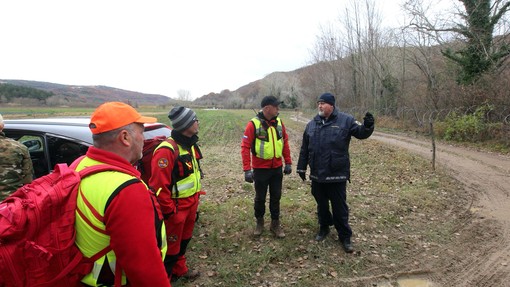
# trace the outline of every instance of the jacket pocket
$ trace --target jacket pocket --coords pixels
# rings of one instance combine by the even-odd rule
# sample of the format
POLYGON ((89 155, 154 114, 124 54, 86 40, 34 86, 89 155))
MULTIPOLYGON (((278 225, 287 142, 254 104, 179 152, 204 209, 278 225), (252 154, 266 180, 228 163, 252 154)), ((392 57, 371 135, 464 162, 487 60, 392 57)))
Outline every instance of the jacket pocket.
POLYGON ((330 167, 331 171, 336 172, 343 171, 347 170, 349 165, 348 161, 348 157, 346 155, 336 152, 332 151, 330 155, 330 167))

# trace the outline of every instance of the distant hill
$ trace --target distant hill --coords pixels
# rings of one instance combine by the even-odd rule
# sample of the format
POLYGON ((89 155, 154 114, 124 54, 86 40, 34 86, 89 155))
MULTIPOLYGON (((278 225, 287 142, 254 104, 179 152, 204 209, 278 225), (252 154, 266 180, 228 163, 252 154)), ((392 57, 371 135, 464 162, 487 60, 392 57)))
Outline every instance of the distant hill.
POLYGON ((310 65, 293 71, 283 72, 274 72, 265 76, 264 78, 256 80, 240 87, 234 91, 224 90, 219 93, 210 93, 194 100, 193 103, 198 106, 225 108, 260 108, 260 102, 263 97, 269 95, 274 95, 284 102, 284 108, 293 108, 307 102, 307 95, 312 94, 308 89, 309 83, 308 79, 313 73, 316 65, 310 65))
POLYGON ((89 86, 67 85, 52 83, 35 81, 19 80, 0 80, 0 84, 7 84, 31 88, 48 92, 54 94, 43 100, 38 100, 31 98, 26 98, 18 96, 7 101, 5 97, 0 99, 0 104, 3 101, 8 104, 23 104, 34 105, 42 104, 50 106, 93 106, 106 101, 115 101, 128 102, 134 105, 165 105, 172 104, 175 100, 162 95, 152 94, 148 94, 124 90, 116 88, 104 86, 89 86))
POLYGON ((105 86, 90 86, 66 85, 46 82, 22 80, 0 80, 0 84, 8 84, 40 90, 52 94, 48 97, 43 99, 35 99, 34 96, 19 97, 19 90, 16 97, 3 97, 0 93, 0 104, 21 105, 33 106, 38 105, 55 106, 90 107, 106 101, 115 101, 128 102, 134 105, 165 105, 188 104, 195 107, 238 108, 259 108, 260 100, 267 95, 275 95, 285 102, 285 107, 292 108, 306 101, 306 94, 310 94, 306 90, 306 75, 313 69, 314 65, 287 72, 274 72, 262 78, 240 87, 236 91, 224 90, 219 93, 210 93, 187 103, 161 95, 136 92, 105 86))

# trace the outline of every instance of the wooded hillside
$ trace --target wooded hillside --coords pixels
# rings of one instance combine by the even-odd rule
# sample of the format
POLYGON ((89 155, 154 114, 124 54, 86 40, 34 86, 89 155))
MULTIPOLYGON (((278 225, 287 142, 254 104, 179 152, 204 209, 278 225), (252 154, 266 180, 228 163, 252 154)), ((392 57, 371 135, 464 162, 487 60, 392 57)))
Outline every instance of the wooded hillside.
POLYGON ((0 104, 7 105, 47 106, 93 107, 106 101, 119 101, 129 103, 135 106, 140 105, 170 105, 175 101, 165 96, 129 91, 111 87, 101 86, 85 86, 67 85, 35 81, 15 80, 0 80, 0 104))
POLYGON ((224 90, 219 94, 211 94, 196 100, 197 105, 217 105, 234 108, 257 108, 261 98, 266 95, 273 95, 285 101, 288 108, 315 108, 317 96, 325 92, 334 93, 337 97, 338 107, 355 113, 370 110, 377 114, 400 118, 414 118, 423 124, 430 119, 443 119, 453 115, 471 115, 484 110, 486 120, 508 123, 510 111, 510 80, 509 61, 510 47, 509 0, 494 0, 456 1, 457 5, 453 10, 433 11, 432 1, 407 0, 405 8, 409 17, 404 26, 395 28, 384 28, 374 0, 351 1, 336 22, 323 27, 312 49, 310 65, 291 72, 276 72, 233 91, 224 90))

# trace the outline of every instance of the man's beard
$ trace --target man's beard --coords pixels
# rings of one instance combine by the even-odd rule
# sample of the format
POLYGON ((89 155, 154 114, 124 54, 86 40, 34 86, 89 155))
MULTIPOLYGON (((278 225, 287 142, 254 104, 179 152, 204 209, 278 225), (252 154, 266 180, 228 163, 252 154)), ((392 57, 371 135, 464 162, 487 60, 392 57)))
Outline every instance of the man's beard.
POLYGON ((324 111, 320 111, 320 109, 318 112, 319 116, 324 117, 325 115, 324 111))

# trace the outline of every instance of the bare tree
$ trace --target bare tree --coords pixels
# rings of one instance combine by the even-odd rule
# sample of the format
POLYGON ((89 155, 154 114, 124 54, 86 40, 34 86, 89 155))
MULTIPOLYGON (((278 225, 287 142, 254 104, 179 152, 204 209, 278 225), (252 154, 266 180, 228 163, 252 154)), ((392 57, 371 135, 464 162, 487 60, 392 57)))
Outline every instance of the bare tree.
MULTIPOLYGON (((440 71, 446 67, 437 65, 437 59, 440 58, 439 49, 434 48, 435 40, 431 35, 424 33, 420 33, 411 27, 404 27, 402 35, 403 35, 403 45, 402 49, 403 53, 403 69, 406 69, 406 65, 410 63, 416 67, 423 77, 426 83, 426 89, 424 97, 427 99, 425 105, 431 106, 434 110, 439 110, 440 100, 440 71)), ((420 93, 415 84, 413 88, 413 93, 420 93)), ((406 80, 406 74, 404 71, 402 79, 403 84, 406 80)), ((418 79, 412 79, 412 81, 416 81, 418 79)), ((417 98, 418 102, 420 100, 418 96, 417 98)))
POLYGON ((345 45, 343 43, 344 41, 339 33, 337 28, 330 23, 320 27, 320 35, 317 36, 314 48, 311 52, 312 61, 314 64, 318 64, 315 68, 315 80, 319 85, 323 92, 328 91, 338 95, 342 95, 342 80, 346 71, 341 67, 342 61, 346 55, 345 45))
POLYGON ((314 69, 322 74, 317 80, 322 82, 323 87, 339 96, 344 104, 375 108, 384 108, 395 105, 398 86, 398 79, 392 75, 388 46, 390 42, 382 28, 382 20, 374 0, 365 0, 361 1, 351 0, 343 15, 339 15, 337 25, 331 25, 323 26, 312 51, 312 60, 316 65, 314 69))
POLYGON ((352 89, 353 101, 364 107, 369 107, 378 109, 395 110, 397 102, 398 87, 399 87, 398 79, 394 75, 392 60, 390 56, 390 44, 392 40, 387 32, 382 26, 382 18, 375 1, 371 0, 365 0, 363 1, 350 1, 350 7, 347 7, 341 21, 345 35, 352 75, 352 89))
POLYGON ((181 89, 177 91, 178 97, 177 99, 181 101, 190 101, 191 99, 191 92, 188 90, 181 89))

